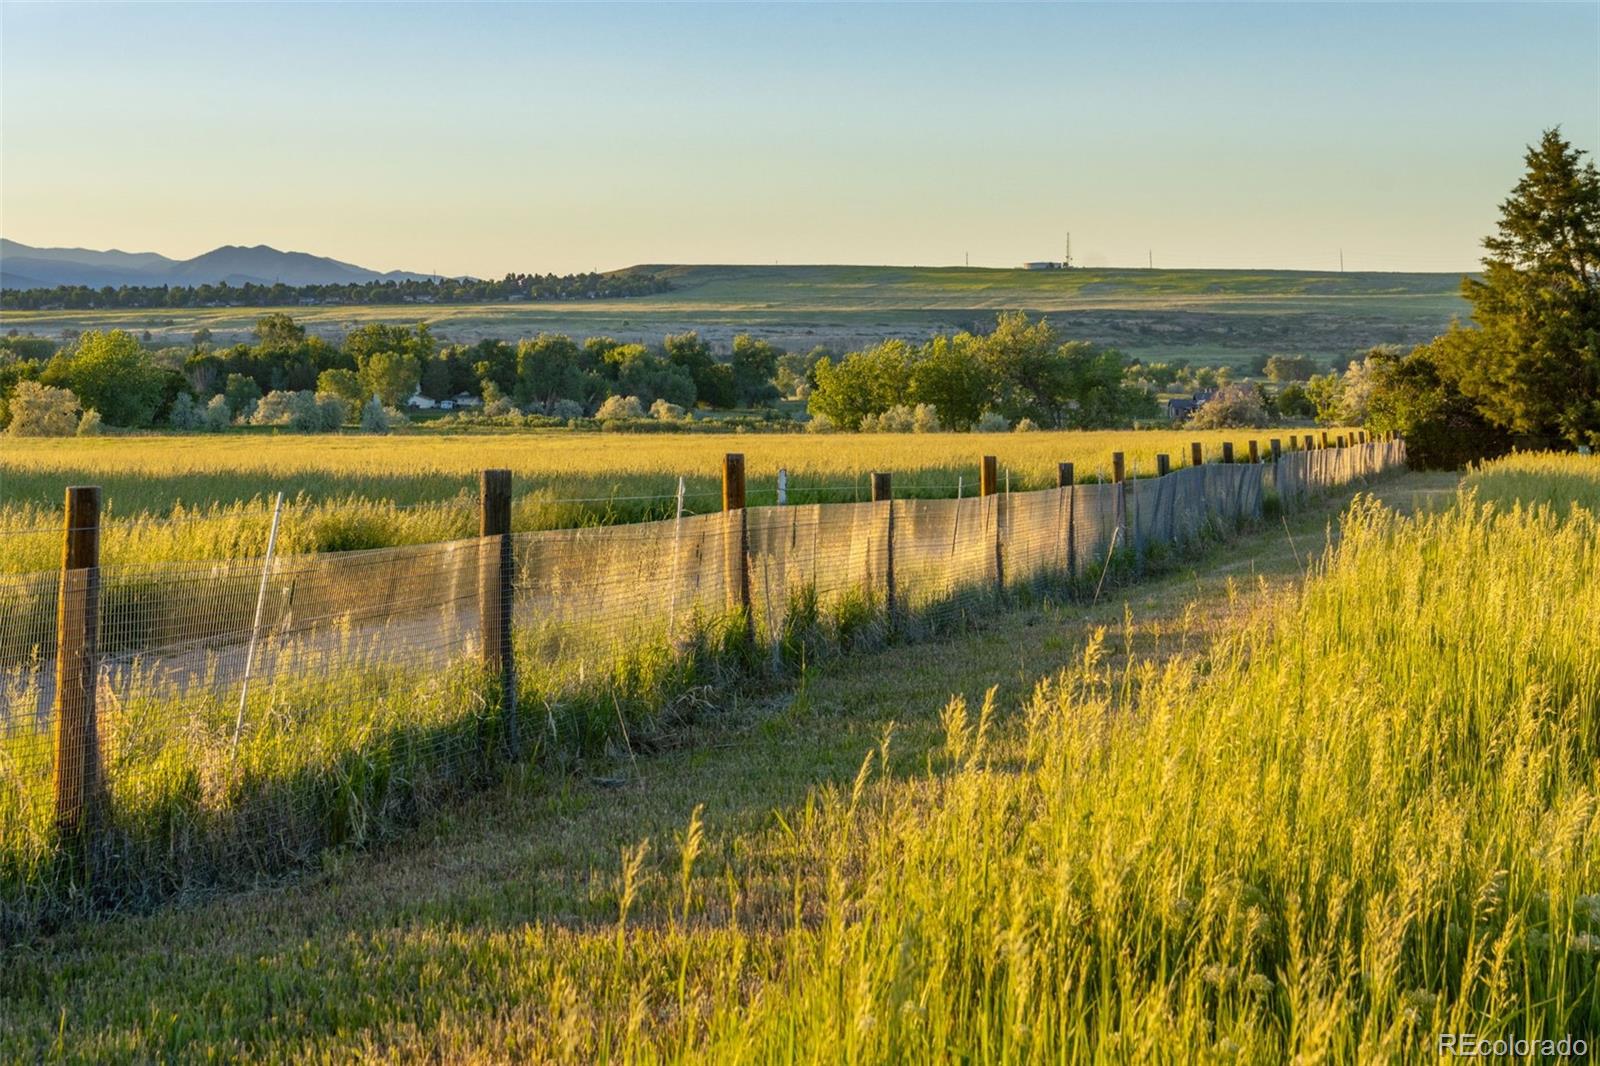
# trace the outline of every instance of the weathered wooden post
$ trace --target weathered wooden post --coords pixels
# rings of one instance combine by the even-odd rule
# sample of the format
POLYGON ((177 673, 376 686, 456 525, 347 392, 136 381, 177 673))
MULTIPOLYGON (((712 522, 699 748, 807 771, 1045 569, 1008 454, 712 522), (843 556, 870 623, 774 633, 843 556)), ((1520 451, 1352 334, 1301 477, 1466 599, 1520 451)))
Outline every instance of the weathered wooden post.
POLYGON ((1251 439, 1248 445, 1250 463, 1255 464, 1260 462, 1259 443, 1256 439, 1251 439))
POLYGON ((730 609, 743 613, 746 637, 753 642, 754 626, 748 563, 748 527, 746 509, 746 486, 744 457, 742 453, 728 453, 724 455, 722 479, 722 508, 726 515, 724 537, 725 573, 730 609))
POLYGON ((1330 446, 1329 437, 1329 432, 1324 429, 1321 433, 1321 447, 1325 449, 1330 446))
MULTIPOLYGON (((997 497, 992 506, 994 518, 994 541, 993 545, 995 590, 998 594, 1004 590, 1004 566, 1003 559, 1002 518, 1000 501, 997 497)), ((992 455, 986 455, 981 457, 979 493, 981 497, 996 496, 998 489, 998 477, 997 458, 992 455)))
POLYGON ((1076 579, 1075 510, 1075 480, 1074 463, 1061 461, 1058 465, 1058 488, 1067 489, 1065 534, 1066 540, 1067 572, 1071 581, 1076 579))
POLYGON ((498 711, 503 725, 506 746, 512 759, 521 755, 518 723, 512 624, 515 576, 511 530, 512 474, 509 469, 485 469, 480 474, 479 610, 483 660, 486 674, 495 679, 498 689, 498 711))
POLYGON ((1113 482, 1116 487, 1116 520, 1117 532, 1121 535, 1122 539, 1126 539, 1126 504, 1125 459, 1124 453, 1119 451, 1112 454, 1112 474, 1113 482))
POLYGON ((1278 438, 1273 438, 1269 440, 1269 448, 1272 460, 1275 463, 1281 459, 1282 451, 1281 440, 1278 438))
POLYGON ((1196 441, 1191 443, 1191 465, 1197 467, 1203 465, 1203 451, 1201 442, 1196 441))
POLYGON ((1163 477, 1170 473, 1171 467, 1170 456, 1165 453, 1158 453, 1155 458, 1156 460, 1156 471, 1158 477, 1163 477))
POLYGON ((1222 455, 1221 462, 1224 464, 1232 464, 1234 461, 1234 444, 1230 441, 1222 443, 1222 455))
POLYGON ((884 571, 886 615, 891 629, 895 626, 897 612, 894 561, 895 525, 891 474, 887 472, 875 472, 872 476, 872 502, 883 505, 884 545, 884 571))
POLYGON ((75 485, 65 490, 64 548, 58 600, 55 710, 55 805, 57 830, 63 843, 86 845, 99 828, 102 783, 100 776, 96 697, 98 665, 99 557, 101 488, 75 485))
POLYGON ((1337 437, 1337 448, 1343 449, 1347 447, 1347 437, 1342 434, 1337 437))

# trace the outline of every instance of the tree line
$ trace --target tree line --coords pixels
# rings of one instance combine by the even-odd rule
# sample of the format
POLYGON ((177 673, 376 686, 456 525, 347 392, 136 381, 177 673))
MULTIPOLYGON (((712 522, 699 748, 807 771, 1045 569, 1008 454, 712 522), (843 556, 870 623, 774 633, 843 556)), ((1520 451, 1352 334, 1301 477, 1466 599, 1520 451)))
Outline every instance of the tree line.
MULTIPOLYGON (((351 330, 338 345, 310 334, 288 314, 272 313, 258 319, 254 342, 215 348, 203 330, 192 345, 151 349, 126 330, 88 331, 60 349, 44 338, 15 336, 0 339, 0 427, 11 423, 20 389, 33 410, 41 403, 95 413, 95 425, 122 427, 218 428, 238 421, 332 430, 369 404, 392 423, 412 398, 476 401, 503 414, 530 413, 565 419, 588 417, 612 397, 627 397, 644 409, 663 402, 669 409, 761 407, 778 400, 779 359, 787 353, 766 341, 739 334, 724 358, 694 331, 667 336, 658 347, 595 336, 581 342, 562 334, 544 334, 514 343, 489 339, 473 345, 440 345, 425 322, 412 326, 373 323, 351 330), (195 411, 210 411, 204 426, 192 424, 195 411), (282 420, 263 412, 287 412, 282 420)), ((44 423, 59 427, 63 418, 53 416, 44 423)))
POLYGON ((631 270, 608 273, 585 273, 565 275, 511 273, 500 279, 445 278, 300 285, 247 283, 236 286, 223 282, 193 286, 61 286, 0 292, 0 307, 7 310, 157 308, 192 308, 214 306, 282 307, 303 304, 378 305, 405 303, 475 303, 511 300, 550 301, 626 298, 666 292, 673 287, 666 279, 648 272, 631 270))

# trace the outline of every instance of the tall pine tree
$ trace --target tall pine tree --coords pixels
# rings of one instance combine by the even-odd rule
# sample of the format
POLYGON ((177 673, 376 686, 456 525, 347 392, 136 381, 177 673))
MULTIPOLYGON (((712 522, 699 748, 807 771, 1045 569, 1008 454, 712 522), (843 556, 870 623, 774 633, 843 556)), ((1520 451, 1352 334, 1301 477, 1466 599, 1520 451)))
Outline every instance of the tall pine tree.
POLYGON ((1496 235, 1486 238, 1483 280, 1465 279, 1463 289, 1480 330, 1472 345, 1459 345, 1450 371, 1462 390, 1490 420, 1518 433, 1600 447, 1600 176, 1594 167, 1553 128, 1526 155, 1526 173, 1502 207, 1496 235))

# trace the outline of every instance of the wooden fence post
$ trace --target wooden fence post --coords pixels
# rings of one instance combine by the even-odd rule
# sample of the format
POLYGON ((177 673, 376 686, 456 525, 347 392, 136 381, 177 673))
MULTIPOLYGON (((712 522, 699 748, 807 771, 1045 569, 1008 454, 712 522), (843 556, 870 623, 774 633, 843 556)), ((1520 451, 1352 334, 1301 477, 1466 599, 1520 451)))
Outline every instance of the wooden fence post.
POLYGON ((1066 551, 1069 580, 1076 580, 1075 507, 1075 480, 1074 463, 1061 461, 1058 465, 1058 488, 1069 490, 1066 505, 1066 551))
POLYGON ((753 642, 754 628, 748 561, 748 527, 746 509, 746 486, 744 457, 742 453, 726 453, 723 460, 722 483, 722 507, 727 516, 724 540, 725 570, 730 608, 743 613, 746 637, 753 642))
POLYGON ((1329 432, 1325 430, 1321 432, 1321 447, 1325 449, 1330 446, 1329 439, 1329 432))
POLYGON ((1224 464, 1232 464, 1234 461, 1234 447, 1232 441, 1222 443, 1222 455, 1221 462, 1224 464))
POLYGON ((894 557, 895 525, 891 474, 887 472, 875 472, 872 476, 872 502, 884 504, 885 599, 887 619, 891 629, 895 626, 896 614, 896 599, 894 557))
POLYGON ((1260 463, 1259 442, 1253 438, 1248 444, 1249 456, 1249 461, 1253 464, 1260 463))
MULTIPOLYGON (((1002 539, 1000 499, 996 499, 993 508, 995 530, 993 547, 995 586, 996 593, 1002 592, 1004 587, 1003 545, 1002 539)), ((981 457, 980 472, 979 495, 983 497, 996 496, 998 487, 998 472, 996 455, 985 455, 981 457)))
POLYGON ((1157 477, 1163 477, 1170 473, 1171 469, 1170 456, 1165 453, 1159 453, 1155 456, 1157 477))
POLYGON ((1337 444, 1338 448, 1343 449, 1347 447, 1347 440, 1346 436, 1341 434, 1337 438, 1337 444))
POLYGON ((64 842, 86 844, 99 827, 101 788, 96 703, 98 665, 99 557, 101 488, 75 485, 65 490, 64 549, 58 601, 55 709, 55 807, 57 830, 64 842))
POLYGON ((1112 474, 1113 482, 1116 487, 1115 503, 1116 509, 1115 515, 1117 532, 1125 539, 1126 515, 1125 455, 1121 451, 1112 453, 1112 474))
POLYGON ((1275 463, 1281 459, 1282 451, 1281 440, 1278 438, 1273 438, 1269 440, 1269 448, 1272 459, 1275 463))
POLYGON ((485 469, 480 473, 480 524, 479 607, 483 662, 486 671, 498 683, 498 711, 503 725, 506 746, 512 759, 521 755, 517 709, 517 694, 514 665, 512 621, 515 579, 511 525, 512 475, 509 469, 485 469))
POLYGON ((1201 442, 1196 441, 1191 443, 1191 465, 1197 467, 1203 465, 1203 451, 1201 442))

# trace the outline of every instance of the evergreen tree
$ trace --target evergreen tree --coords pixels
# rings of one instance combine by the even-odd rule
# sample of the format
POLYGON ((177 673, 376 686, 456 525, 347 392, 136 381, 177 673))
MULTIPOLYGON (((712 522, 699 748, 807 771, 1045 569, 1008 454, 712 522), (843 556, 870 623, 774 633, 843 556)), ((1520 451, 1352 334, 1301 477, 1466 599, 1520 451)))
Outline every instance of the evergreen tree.
POLYGON ((1480 329, 1472 343, 1452 344, 1450 372, 1462 390, 1490 420, 1517 433, 1563 439, 1574 444, 1600 445, 1600 176, 1594 167, 1553 128, 1526 155, 1526 173, 1502 206, 1496 235, 1486 238, 1483 280, 1466 279, 1462 287, 1480 329))

